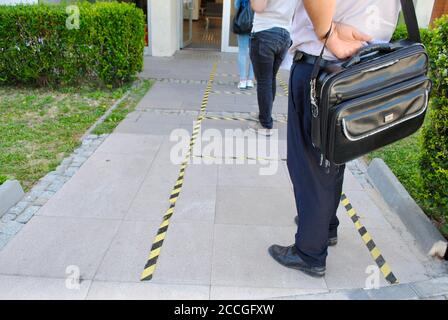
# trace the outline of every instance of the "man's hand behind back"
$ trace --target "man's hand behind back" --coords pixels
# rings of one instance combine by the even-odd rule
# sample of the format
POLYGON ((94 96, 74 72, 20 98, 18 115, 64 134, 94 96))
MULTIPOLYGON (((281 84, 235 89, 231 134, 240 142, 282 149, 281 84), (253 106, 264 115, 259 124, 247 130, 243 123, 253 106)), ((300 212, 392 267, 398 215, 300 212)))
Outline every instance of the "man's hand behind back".
POLYGON ((333 30, 330 36, 327 41, 327 49, 331 51, 338 59, 346 59, 354 55, 367 41, 371 41, 372 37, 363 33, 359 31, 354 27, 346 24, 335 22, 333 26, 333 30))

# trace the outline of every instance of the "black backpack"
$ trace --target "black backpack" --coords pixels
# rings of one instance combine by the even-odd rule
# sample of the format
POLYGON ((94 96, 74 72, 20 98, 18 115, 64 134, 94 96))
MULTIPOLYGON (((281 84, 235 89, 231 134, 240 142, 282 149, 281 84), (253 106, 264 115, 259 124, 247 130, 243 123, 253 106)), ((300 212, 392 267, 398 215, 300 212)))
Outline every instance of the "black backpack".
POLYGON ((236 34, 250 34, 252 30, 253 21, 254 13, 249 3, 249 0, 241 0, 241 4, 236 15, 235 16, 233 22, 233 32, 236 34))

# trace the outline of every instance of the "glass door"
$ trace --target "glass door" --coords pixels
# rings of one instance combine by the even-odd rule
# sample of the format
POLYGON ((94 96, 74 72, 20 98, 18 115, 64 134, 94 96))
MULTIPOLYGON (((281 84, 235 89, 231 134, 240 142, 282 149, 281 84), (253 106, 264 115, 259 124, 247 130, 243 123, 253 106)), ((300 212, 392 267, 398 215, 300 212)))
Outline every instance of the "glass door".
POLYGON ((223 13, 222 35, 221 48, 222 52, 238 52, 238 48, 237 37, 232 31, 232 22, 234 17, 236 13, 235 4, 235 0, 224 0, 223 13))
POLYGON ((190 44, 191 44, 193 35, 193 0, 181 0, 181 12, 180 31, 181 39, 180 48, 184 48, 190 44))

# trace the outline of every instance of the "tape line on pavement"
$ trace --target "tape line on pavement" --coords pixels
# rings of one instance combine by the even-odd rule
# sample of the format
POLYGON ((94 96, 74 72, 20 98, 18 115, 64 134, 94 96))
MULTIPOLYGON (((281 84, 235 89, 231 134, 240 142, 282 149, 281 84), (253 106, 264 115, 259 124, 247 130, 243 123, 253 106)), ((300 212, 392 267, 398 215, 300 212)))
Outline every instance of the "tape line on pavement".
POLYGON ((373 259, 382 273, 385 279, 391 284, 397 284, 398 282, 389 265, 385 260, 380 251, 374 242, 372 237, 367 230, 361 223, 359 217, 344 192, 343 194, 342 192, 341 201, 345 208, 350 218, 354 224, 362 239, 369 251, 373 259))
POLYGON ((277 74, 277 80, 279 81, 280 85, 282 88, 284 92, 284 96, 288 96, 289 95, 289 91, 288 84, 281 78, 279 74, 277 74))
POLYGON ((192 135, 190 139, 189 149, 186 154, 185 158, 181 164, 178 177, 169 197, 169 207, 164 214, 162 222, 153 241, 149 256, 141 276, 141 281, 147 281, 151 280, 156 269, 157 261, 160 255, 161 249, 167 233, 171 218, 174 213, 176 203, 180 195, 183 185, 185 172, 192 154, 193 147, 199 134, 201 128, 201 124, 204 119, 205 112, 207 107, 209 97, 216 73, 217 63, 214 63, 203 97, 199 114, 194 125, 192 135))
POLYGON ((220 157, 205 155, 193 155, 193 157, 199 158, 212 159, 231 160, 245 160, 264 161, 287 161, 287 159, 285 158, 270 158, 260 157, 240 156, 236 156, 220 157))
MULTIPOLYGON (((205 119, 214 120, 222 120, 233 121, 252 122, 258 122, 259 120, 253 117, 241 117, 223 116, 208 115, 204 116, 205 119)), ((276 122, 283 123, 287 123, 287 120, 279 119, 272 119, 276 122)))

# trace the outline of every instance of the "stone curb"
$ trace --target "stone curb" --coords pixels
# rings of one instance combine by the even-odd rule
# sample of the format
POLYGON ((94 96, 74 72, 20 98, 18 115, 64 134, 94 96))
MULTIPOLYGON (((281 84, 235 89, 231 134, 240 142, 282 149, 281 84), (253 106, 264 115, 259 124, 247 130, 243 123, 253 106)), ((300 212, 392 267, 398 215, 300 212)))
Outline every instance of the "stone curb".
POLYGON ((444 240, 444 238, 422 210, 416 203, 383 160, 376 157, 370 164, 367 170, 370 179, 385 201, 389 206, 393 212, 397 214, 400 219, 417 242, 420 249, 426 254, 435 242, 440 240, 444 240))
POLYGON ((423 281, 411 283, 394 285, 383 287, 376 289, 351 289, 330 291, 326 293, 298 295, 281 297, 269 299, 270 300, 405 300, 428 299, 439 299, 443 300, 448 299, 448 277, 442 277, 423 281))
POLYGON ((8 180, 0 186, 0 218, 12 207, 24 197, 24 192, 20 184, 17 180, 8 180))

